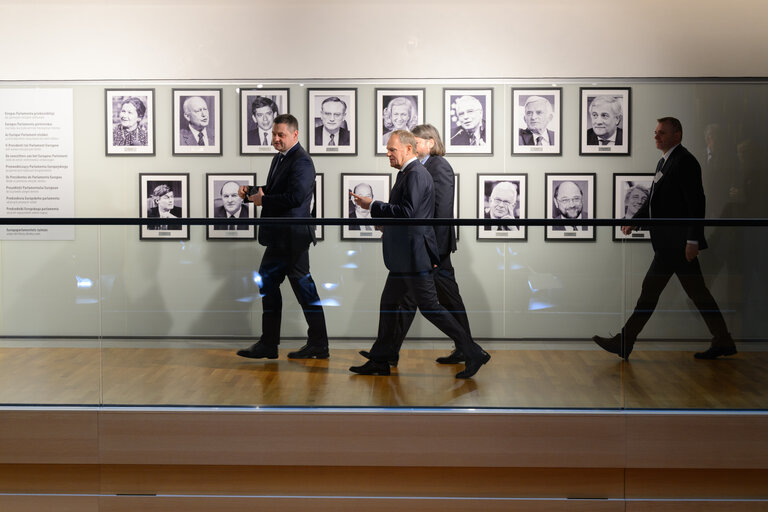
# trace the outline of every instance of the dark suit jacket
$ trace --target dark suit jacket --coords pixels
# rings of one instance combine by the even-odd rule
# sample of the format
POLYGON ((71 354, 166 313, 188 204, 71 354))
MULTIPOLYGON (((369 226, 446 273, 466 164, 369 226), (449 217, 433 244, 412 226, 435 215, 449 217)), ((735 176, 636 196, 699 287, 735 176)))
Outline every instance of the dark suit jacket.
MULTIPOLYGON (((349 130, 341 126, 338 133, 337 141, 337 145, 342 146, 346 146, 350 145, 350 137, 349 130)), ((315 145, 319 146, 323 146, 323 131, 324 127, 321 123, 321 125, 315 128, 315 145)))
MULTIPOLYGON (((265 194, 262 199, 261 217, 311 217, 310 206, 315 180, 315 168, 310 157, 298 141, 279 162, 281 156, 280 152, 273 158, 267 180, 266 185, 262 187, 265 194)), ((297 250, 306 249, 311 242, 315 243, 314 226, 308 225, 263 225, 258 233, 259 244, 297 250)))
MULTIPOLYGON (((459 128, 459 130, 452 135, 450 141, 452 145, 466 146, 470 146, 470 133, 463 128, 459 128)), ((480 128, 480 137, 482 141, 487 142, 486 126, 485 121, 482 121, 480 128)))
MULTIPOLYGON (((411 273, 429 271, 440 262, 434 232, 432 226, 417 226, 384 226, 383 231, 383 255, 385 264, 391 273, 411 273)), ((372 217, 403 218, 434 218, 434 198, 433 181, 428 171, 418 160, 415 160, 398 173, 395 184, 391 191, 389 203, 374 201, 371 206, 372 217)))
MULTIPOLYGON (((599 145, 599 139, 592 128, 589 128, 587 132, 587 145, 599 145)), ((616 136, 615 141, 615 145, 623 145, 623 128, 617 128, 616 136)))
MULTIPOLYGON (((529 145, 533 146, 536 145, 534 134, 528 129, 519 129, 519 145, 529 145)), ((547 130, 549 145, 555 145, 555 133, 551 130, 547 130)))
MULTIPOLYGON (((181 230, 183 225, 170 225, 166 228, 162 228, 161 225, 150 225, 146 227, 150 230, 159 230, 163 229, 172 230, 181 230)), ((159 211, 157 206, 156 206, 149 209, 148 212, 147 217, 154 218, 160 217, 159 211)), ((170 213, 174 216, 178 218, 182 218, 182 209, 179 207, 173 207, 170 213)))
MULTIPOLYGON (((435 201, 434 218, 453 218, 454 194, 454 171, 446 159, 438 155, 431 155, 424 165, 432 177, 433 181, 435 201)), ((455 226, 434 226, 435 233, 439 255, 443 257, 456 250, 455 226)))
MULTIPOLYGON (((679 145, 670 154, 662 170, 664 176, 653 185, 649 199, 633 217, 633 219, 652 218, 703 218, 705 214, 705 197, 702 184, 701 168, 695 157, 683 146, 679 145)), ((707 247, 703 226, 660 226, 650 227, 651 240, 654 250, 667 250, 671 249, 684 251, 687 240, 697 240, 701 251, 707 247)))
MULTIPOLYGON (((185 146, 194 146, 198 145, 198 141, 192 133, 188 128, 182 128, 180 131, 180 145, 185 146)), ((206 129, 206 132, 208 141, 208 145, 211 146, 215 144, 215 136, 212 130, 206 129)))
POLYGON ((259 145, 263 146, 263 140, 260 139, 260 132, 258 128, 248 131, 247 140, 247 145, 259 145))
MULTIPOLYGON (((215 208, 214 211, 214 218, 227 218, 227 212, 223 205, 215 208)), ((249 214, 248 207, 242 204, 239 214, 239 218, 244 219, 249 218, 249 214)), ((215 225, 213 230, 226 230, 228 229, 227 225, 215 225)), ((237 225, 236 230, 247 230, 249 226, 242 224, 244 225, 237 225)))

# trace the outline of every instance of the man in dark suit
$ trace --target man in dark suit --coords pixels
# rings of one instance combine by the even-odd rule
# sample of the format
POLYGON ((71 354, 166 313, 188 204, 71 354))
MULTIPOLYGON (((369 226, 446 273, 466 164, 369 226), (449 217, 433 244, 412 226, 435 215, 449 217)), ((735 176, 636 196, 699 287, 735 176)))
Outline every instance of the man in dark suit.
POLYGON ((208 105, 202 97, 194 96, 186 99, 183 104, 183 114, 188 126, 180 130, 180 144, 183 146, 211 146, 215 145, 215 134, 207 130, 210 120, 208 105))
MULTIPOLYGON (((587 214, 584 210, 582 189, 574 181, 563 181, 555 188, 553 198, 554 207, 553 212, 553 218, 558 219, 574 219, 587 218, 587 214)), ((574 226, 556 225, 551 228, 556 231, 576 231, 581 230, 585 231, 589 228, 586 226, 574 226)))
MULTIPOLYGON (((302 309, 309 328, 307 343, 297 351, 288 354, 288 358, 299 359, 315 358, 324 359, 329 357, 327 332, 323 310, 309 267, 309 244, 315 242, 313 225, 263 225, 259 231, 258 242, 266 247, 258 273, 261 278, 260 289, 263 307, 261 339, 248 348, 236 352, 241 357, 274 359, 278 357, 282 304, 280 286, 286 276, 302 309)), ((261 217, 289 217, 308 218, 315 180, 315 170, 312 160, 298 142, 298 121, 290 113, 276 116, 272 136, 272 144, 279 153, 273 158, 265 187, 242 186, 239 191, 240 197, 262 207, 261 217)))
POLYGON ((528 128, 519 130, 519 145, 535 146, 533 145, 543 146, 547 145, 552 146, 555 144, 555 133, 547 128, 553 117, 553 108, 551 103, 546 98, 539 96, 532 96, 526 99, 524 106, 523 117, 527 127, 528 128))
MULTIPOLYGON (((657 305, 659 297, 672 275, 676 274, 684 290, 697 307, 713 337, 710 347, 705 351, 694 354, 697 359, 714 359, 718 357, 736 354, 737 350, 714 298, 706 287, 697 256, 699 251, 707 248, 703 226, 670 225, 650 227, 651 240, 654 251, 654 258, 643 281, 641 294, 634 311, 627 321, 621 333, 609 338, 594 336, 593 340, 602 348, 627 360, 636 339, 657 305)), ((700 165, 694 156, 680 144, 682 139, 682 127, 680 121, 671 117, 659 118, 655 133, 656 146, 663 154, 657 166, 657 170, 649 199, 632 218, 703 218, 705 214, 705 196, 703 191, 700 165)), ((634 230, 634 226, 623 226, 622 231, 626 236, 634 230)))
POLYGON ((248 131, 247 138, 248 145, 258 145, 271 146, 272 129, 275 117, 279 114, 277 105, 272 99, 262 96, 257 96, 252 103, 251 110, 251 118, 257 127, 248 131))
MULTIPOLYGON (((222 185, 220 192, 220 196, 222 204, 214 209, 214 218, 241 218, 245 219, 249 217, 248 207, 243 204, 243 200, 239 195, 239 191, 240 185, 234 181, 228 181, 222 185)), ((227 225, 223 224, 214 226, 213 230, 247 230, 249 226, 244 224, 232 225, 227 225)))
MULTIPOLYGON (((182 209, 175 204, 174 192, 168 184, 160 184, 153 189, 152 194, 152 203, 154 206, 150 207, 147 212, 147 217, 154 218, 182 218, 182 209)), ((182 230, 182 225, 148 225, 146 229, 153 230, 182 230)))
POLYGON ((466 95, 458 98, 455 102, 455 112, 457 120, 457 129, 452 133, 450 141, 451 145, 462 146, 483 146, 487 143, 486 126, 483 107, 481 103, 475 96, 466 95))
POLYGON ((623 130, 619 126, 623 117, 623 110, 622 103, 618 98, 608 95, 599 95, 594 98, 589 107, 588 112, 592 127, 587 130, 587 145, 602 145, 619 146, 623 145, 623 130))
POLYGON ((322 124, 315 128, 315 145, 320 146, 350 146, 350 137, 349 130, 344 126, 347 108, 346 103, 340 98, 333 96, 325 99, 322 103, 320 112, 322 124))
MULTIPOLYGON (((349 371, 365 375, 390 375, 389 360, 393 352, 393 343, 397 341, 398 308, 404 296, 409 295, 426 318, 454 341, 465 357, 467 367, 456 374, 456 378, 471 378, 491 357, 470 336, 457 320, 438 301, 433 275, 435 269, 440 261, 433 226, 409 225, 393 225, 383 227, 383 251, 384 261, 389 273, 381 296, 379 325, 377 338, 369 354, 370 360, 362 366, 352 366, 349 371)), ((418 160, 414 151, 416 144, 413 134, 403 129, 394 132, 388 141, 387 153, 392 167, 400 169, 388 203, 352 194, 357 204, 364 208, 370 208, 373 218, 433 218, 435 198, 432 176, 418 160)))

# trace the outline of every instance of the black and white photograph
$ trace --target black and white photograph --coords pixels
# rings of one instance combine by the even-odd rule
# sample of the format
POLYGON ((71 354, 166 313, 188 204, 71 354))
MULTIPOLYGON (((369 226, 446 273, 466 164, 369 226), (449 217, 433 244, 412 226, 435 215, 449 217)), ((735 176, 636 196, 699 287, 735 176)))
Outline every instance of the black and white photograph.
POLYGON ((172 117, 173 121, 173 155, 222 155, 222 138, 221 89, 173 89, 172 93, 173 113, 172 117))
POLYGON ((561 102, 562 88, 530 89, 512 89, 512 154, 535 155, 562 155, 562 143, 561 139, 562 131, 561 102))
MULTIPOLYGON (((595 219, 595 185, 596 173, 558 174, 546 173, 545 178, 545 200, 546 208, 545 219, 568 220, 595 219)), ((594 226, 574 226, 557 225, 545 227, 545 240, 595 240, 596 238, 594 226)))
MULTIPOLYGON (((314 188, 310 208, 310 212, 312 217, 320 219, 324 217, 324 173, 316 173, 314 188)), ((324 239, 324 225, 315 225, 315 237, 318 242, 324 239)))
MULTIPOLYGON (((256 175, 243 173, 226 174, 208 173, 206 177, 206 204, 207 218, 224 219, 254 219, 256 211, 252 202, 245 203, 238 193, 241 186, 253 187, 256 183, 256 175)), ((220 224, 207 226, 207 239, 239 240, 252 240, 256 238, 256 226, 252 224, 220 224)))
POLYGON ((277 152, 272 145, 272 129, 275 117, 282 114, 290 113, 289 106, 289 89, 272 89, 259 88, 255 89, 240 89, 240 155, 273 155, 277 152))
MULTIPOLYGON (((370 211, 355 204, 349 192, 376 200, 388 202, 391 183, 391 174, 385 173, 370 173, 366 174, 341 174, 341 213, 344 218, 357 219, 371 219, 370 211)), ((342 226, 342 240, 349 239, 381 239, 382 231, 376 229, 372 218, 372 223, 368 225, 342 226)))
POLYGON ((139 89, 135 90, 121 89, 105 89, 106 133, 106 156, 121 155, 155 155, 154 99, 155 89, 139 89))
POLYGON ((411 131, 416 125, 423 124, 424 116, 424 103, 425 89, 376 89, 376 109, 375 146, 377 155, 386 154, 386 147, 391 133, 397 130, 404 130, 411 131))
MULTIPOLYGON (((453 213, 453 218, 458 220, 460 213, 459 203, 460 197, 459 191, 460 189, 460 178, 458 173, 454 173, 454 190, 453 213)), ((457 225, 452 228, 455 230, 456 241, 458 241, 460 236, 460 226, 457 225)))
MULTIPOLYGON (((477 218, 502 220, 525 219, 527 215, 527 174, 478 174, 478 201, 477 218)), ((478 226, 477 239, 512 240, 527 240, 527 230, 525 226, 508 225, 504 226, 492 226, 478 226)))
POLYGON ((580 88, 580 155, 630 155, 630 88, 616 88, 612 89, 592 88, 580 88))
MULTIPOLYGON (((613 196, 614 211, 613 215, 615 219, 632 219, 635 214, 649 199, 651 187, 653 183, 654 174, 650 173, 631 174, 623 173, 614 173, 613 196)), ((613 226, 613 241, 638 240, 650 240, 650 231, 641 229, 634 229, 630 235, 624 235, 621 230, 621 226, 613 226)), ((635 225, 628 221, 627 225, 635 225)))
POLYGON ((309 148, 308 152, 312 155, 357 155, 357 127, 356 122, 357 88, 347 89, 308 89, 308 130, 307 135, 309 148))
MULTIPOLYGON (((189 218, 189 193, 188 189, 189 173, 146 174, 147 173, 139 173, 139 208, 140 218, 165 218, 169 219, 184 218, 189 218)), ((153 224, 153 225, 140 225, 140 240, 163 240, 167 239, 180 240, 189 240, 189 225, 153 224)))
POLYGON ((443 90, 444 118, 444 131, 443 138, 447 154, 470 154, 493 155, 493 121, 492 117, 493 109, 493 89, 445 89, 443 90))

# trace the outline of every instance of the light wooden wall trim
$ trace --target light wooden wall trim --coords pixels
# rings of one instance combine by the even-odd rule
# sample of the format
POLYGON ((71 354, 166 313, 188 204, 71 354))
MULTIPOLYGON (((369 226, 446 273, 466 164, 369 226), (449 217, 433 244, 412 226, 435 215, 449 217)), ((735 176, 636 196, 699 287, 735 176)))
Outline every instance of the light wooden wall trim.
POLYGON ((764 469, 659 469, 626 469, 626 498, 665 499, 711 499, 734 498, 768 500, 768 470, 764 469))
POLYGON ((661 501, 627 501, 626 506, 626 512, 768 512, 768 502, 764 501, 741 501, 737 500, 729 501, 683 501, 663 500, 661 501))
POLYGON ((0 510, 3 512, 100 512, 100 496, 12 496, 0 494, 0 510))
POLYGON ((51 463, 90 464, 99 462, 98 416, 95 410, 41 410, 0 410, 0 463, 51 463))

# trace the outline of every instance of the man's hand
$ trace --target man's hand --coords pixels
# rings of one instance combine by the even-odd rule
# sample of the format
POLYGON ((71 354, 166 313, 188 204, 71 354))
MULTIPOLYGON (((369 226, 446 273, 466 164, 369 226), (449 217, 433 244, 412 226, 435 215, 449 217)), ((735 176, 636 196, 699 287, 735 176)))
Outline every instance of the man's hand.
POLYGON ((635 228, 634 226, 623 226, 622 225, 621 230, 624 235, 630 235, 635 228))
POLYGON ((349 194, 352 195, 354 203, 364 209, 369 210, 373 199, 369 197, 360 196, 350 191, 349 194))
POLYGON ((248 190, 249 187, 245 185, 239 187, 238 192, 238 196, 242 199, 246 199, 248 190))
POLYGON ((698 256, 699 250, 698 244, 687 243, 685 250, 685 256, 687 261, 692 261, 698 256))
POLYGON ((262 199, 264 195, 264 193, 262 187, 259 187, 257 193, 248 197, 248 199, 254 203, 254 205, 258 206, 262 206, 262 199))

